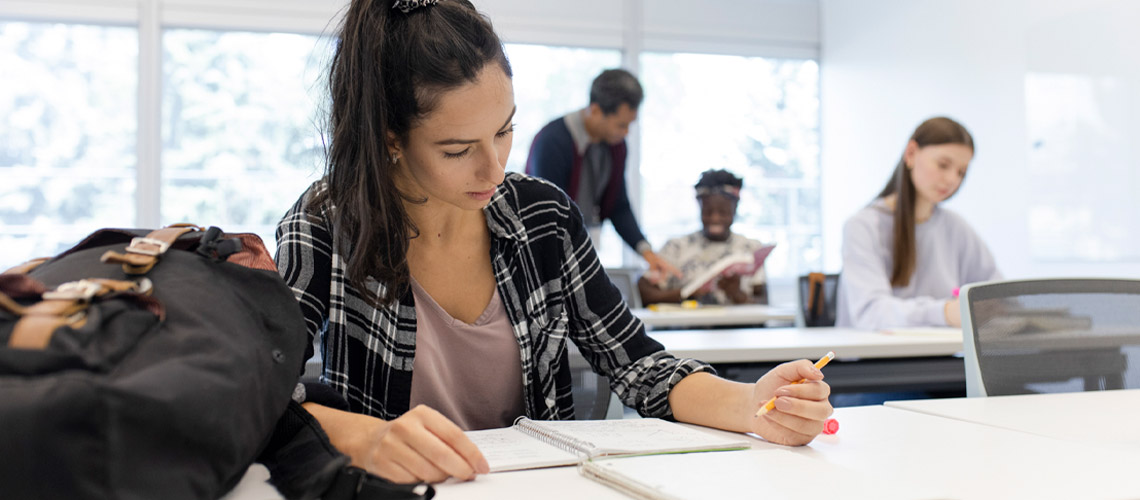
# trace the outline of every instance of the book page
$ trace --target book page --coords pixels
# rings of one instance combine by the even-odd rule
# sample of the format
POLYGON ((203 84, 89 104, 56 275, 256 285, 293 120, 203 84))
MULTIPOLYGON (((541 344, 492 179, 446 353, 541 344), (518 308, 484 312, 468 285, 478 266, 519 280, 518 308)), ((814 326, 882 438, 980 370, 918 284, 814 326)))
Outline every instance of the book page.
POLYGON ((662 453, 686 451, 699 451, 748 448, 752 444, 745 438, 727 438, 659 419, 647 418, 641 419, 578 421, 543 421, 534 423, 593 445, 590 456, 639 453, 662 453))
POLYGON ((581 474, 636 498, 689 500, 753 498, 768 500, 832 500, 836 498, 873 500, 896 499, 945 498, 928 486, 920 484, 905 484, 905 478, 889 477, 873 477, 819 459, 815 459, 783 449, 750 450, 691 454, 651 455, 597 459, 585 463, 580 470, 581 474))
POLYGON ((480 450, 488 462, 491 472, 537 468, 577 464, 581 460, 580 456, 560 449, 530 436, 513 427, 496 429, 469 431, 465 433, 480 450))
POLYGON ((774 245, 764 245, 754 252, 742 254, 734 254, 726 256, 715 263, 704 272, 696 276, 682 287, 680 296, 684 299, 689 297, 703 286, 729 270, 743 276, 750 276, 756 273, 772 250, 774 249, 774 245))

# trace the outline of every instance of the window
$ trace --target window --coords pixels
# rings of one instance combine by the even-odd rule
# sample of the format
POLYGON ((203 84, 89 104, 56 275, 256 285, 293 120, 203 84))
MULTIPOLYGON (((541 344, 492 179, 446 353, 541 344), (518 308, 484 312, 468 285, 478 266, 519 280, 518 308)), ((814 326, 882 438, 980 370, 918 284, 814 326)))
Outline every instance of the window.
POLYGON ((35 257, 52 255, 66 249, 95 228, 112 225, 131 226, 135 219, 137 34, 134 28, 52 23, 0 22, 0 65, 5 75, 0 82, 0 168, 0 249, 0 270, 35 257))
POLYGON ((577 48, 518 44, 506 44, 506 51, 514 73, 513 81, 517 111, 514 121, 516 126, 508 166, 509 171, 523 172, 533 137, 541 128, 554 119, 586 106, 589 100, 589 89, 592 81, 602 70, 620 66, 622 56, 618 50, 577 48))
MULTIPOLYGON (((605 69, 620 67, 622 54, 616 49, 595 49, 516 44, 506 44, 506 50, 514 72, 513 82, 517 109, 514 138, 507 169, 523 173, 533 137, 547 123, 572 111, 583 108, 589 104, 589 90, 593 79, 605 69)), ((608 221, 604 225, 600 243, 597 247, 599 258, 605 267, 622 267, 624 243, 608 221)))
POLYGON ((700 230, 699 213, 692 187, 705 169, 724 168, 745 179, 733 231, 778 246, 765 264, 769 279, 787 279, 821 268, 822 258, 819 182, 819 75, 816 61, 719 55, 647 52, 641 55, 641 79, 647 95, 639 116, 641 130, 642 228, 658 249, 667 239, 700 230))
POLYGON ((332 51, 316 36, 275 33, 228 32, 178 29, 163 32, 164 59, 161 216, 163 224, 182 222, 216 225, 230 232, 246 231, 258 233, 271 251, 275 247, 273 234, 276 224, 307 186, 323 174, 324 147, 319 133, 324 127, 318 104, 325 89, 324 73, 332 51))

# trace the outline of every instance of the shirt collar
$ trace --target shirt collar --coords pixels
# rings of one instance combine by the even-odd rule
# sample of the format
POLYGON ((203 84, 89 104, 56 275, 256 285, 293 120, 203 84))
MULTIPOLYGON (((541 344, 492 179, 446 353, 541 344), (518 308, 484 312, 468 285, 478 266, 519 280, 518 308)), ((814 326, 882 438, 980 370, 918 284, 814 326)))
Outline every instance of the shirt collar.
POLYGON ((584 118, 585 108, 571 113, 564 116, 564 121, 569 131, 575 146, 578 155, 582 156, 591 144, 589 136, 584 123, 584 118))
POLYGON ((497 188, 487 206, 483 209, 489 230, 495 236, 525 243, 527 239, 526 229, 517 215, 518 210, 512 207, 517 203, 517 195, 513 192, 514 188, 513 178, 519 174, 512 172, 508 172, 504 180, 497 188))

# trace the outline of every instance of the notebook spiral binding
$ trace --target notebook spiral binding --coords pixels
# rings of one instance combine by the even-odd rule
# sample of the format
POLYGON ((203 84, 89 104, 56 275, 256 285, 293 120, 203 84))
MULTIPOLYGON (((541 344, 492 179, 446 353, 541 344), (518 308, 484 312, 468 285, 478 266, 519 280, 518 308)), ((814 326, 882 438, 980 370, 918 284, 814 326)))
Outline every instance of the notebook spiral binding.
POLYGON ((556 431, 544 427, 540 424, 532 420, 525 417, 520 417, 515 421, 514 425, 529 435, 545 443, 571 453, 580 455, 583 459, 587 459, 593 456, 596 446, 591 442, 565 435, 556 431))

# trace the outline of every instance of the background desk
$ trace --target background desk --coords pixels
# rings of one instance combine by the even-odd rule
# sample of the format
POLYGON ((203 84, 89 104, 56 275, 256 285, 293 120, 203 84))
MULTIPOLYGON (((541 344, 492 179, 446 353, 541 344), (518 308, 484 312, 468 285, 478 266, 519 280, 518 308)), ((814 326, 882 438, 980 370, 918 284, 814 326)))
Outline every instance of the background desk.
MULTIPOLYGON (((698 359, 713 364, 721 376, 733 380, 751 383, 779 363, 802 358, 816 360, 830 350, 837 354, 837 359, 825 368, 826 379, 835 394, 870 393, 894 393, 906 391, 926 391, 941 397, 965 396, 965 378, 961 334, 892 334, 843 328, 745 328, 739 329, 677 330, 652 331, 648 334, 676 356, 698 359)), ((598 418, 620 416, 621 408, 615 397, 608 397, 608 386, 593 373, 575 347, 570 345, 570 366, 573 373, 576 412, 579 418, 598 418)), ((853 404, 869 404, 860 398, 853 404)), ((840 405, 852 405, 839 400, 840 405)))
POLYGON ((885 403, 891 407, 1066 440, 1140 450, 1140 427, 1134 424, 1140 412, 1140 389, 1126 390, 1008 396, 905 401, 894 401, 885 403))
POLYGON ((904 391, 909 390, 941 391, 964 394, 965 384, 963 359, 958 355, 962 350, 962 334, 899 335, 842 328, 755 328, 737 329, 654 331, 649 335, 677 356, 695 358, 714 364, 723 377, 750 383, 776 364, 797 359, 818 359, 828 351, 834 351, 838 357, 825 369, 827 380, 835 393, 904 391))
POLYGON ((787 307, 763 305, 735 305, 733 306, 704 306, 694 309, 669 308, 665 310, 655 311, 645 308, 631 309, 632 313, 643 321, 647 329, 728 326, 760 326, 770 321, 776 321, 793 324, 797 316, 797 310, 793 307, 787 307))

